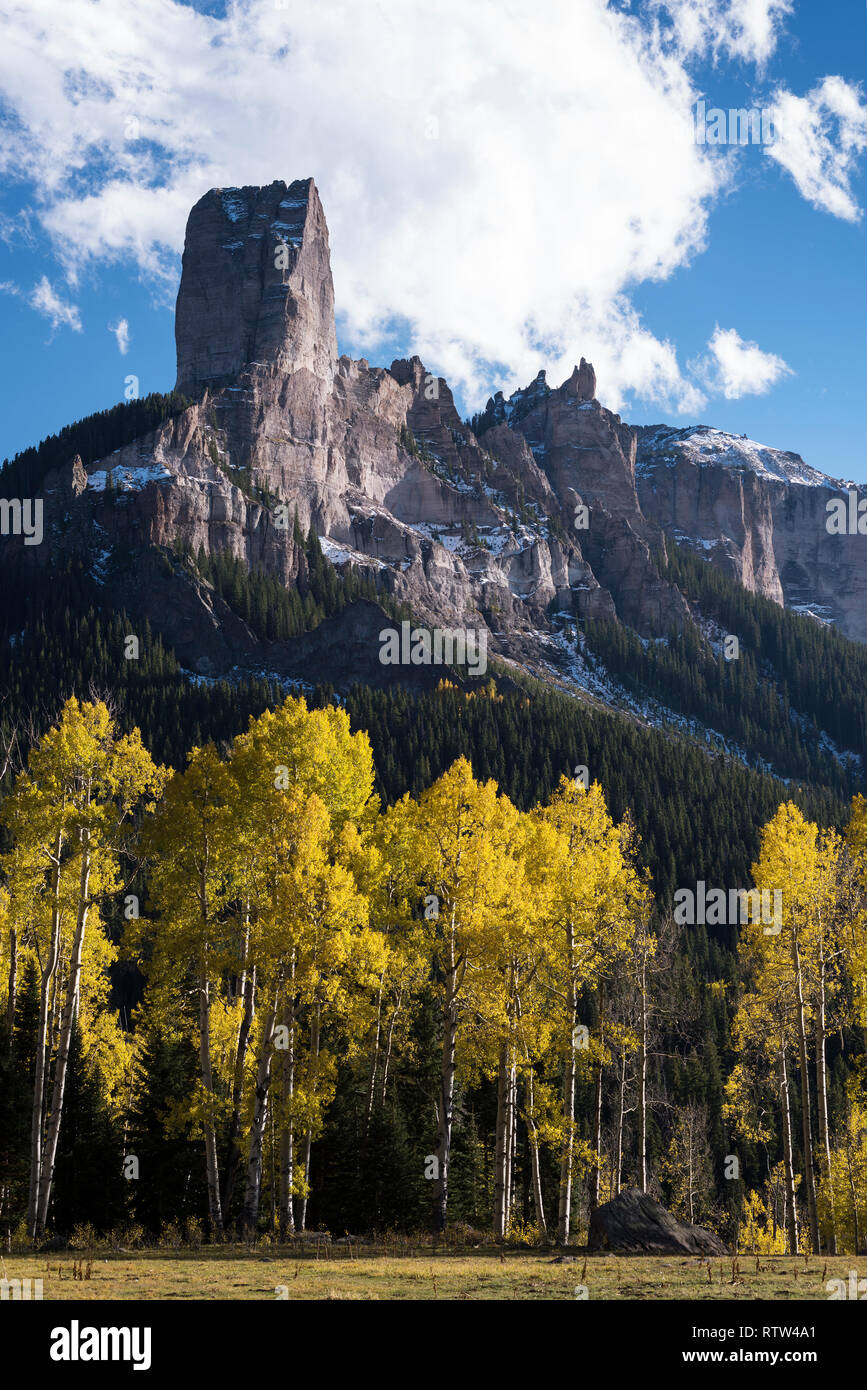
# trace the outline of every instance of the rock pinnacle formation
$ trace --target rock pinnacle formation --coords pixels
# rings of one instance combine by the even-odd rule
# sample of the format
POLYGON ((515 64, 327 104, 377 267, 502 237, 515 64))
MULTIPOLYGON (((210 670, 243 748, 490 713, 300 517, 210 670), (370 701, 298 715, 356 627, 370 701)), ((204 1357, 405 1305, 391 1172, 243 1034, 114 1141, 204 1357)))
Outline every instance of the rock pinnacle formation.
POLYGON ((187 225, 182 273, 176 308, 177 388, 192 395, 229 384, 247 363, 266 364, 286 373, 304 369, 330 382, 337 367, 337 346, 327 224, 315 183, 309 178, 287 184, 279 180, 266 187, 212 189, 192 208, 187 225))

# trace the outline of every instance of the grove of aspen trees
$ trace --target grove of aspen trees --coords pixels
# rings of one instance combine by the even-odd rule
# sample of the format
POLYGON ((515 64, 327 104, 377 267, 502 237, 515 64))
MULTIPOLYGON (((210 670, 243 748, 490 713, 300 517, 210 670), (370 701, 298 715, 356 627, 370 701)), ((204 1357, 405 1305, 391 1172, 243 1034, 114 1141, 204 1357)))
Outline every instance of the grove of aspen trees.
MULTIPOLYGON (((5 835, 0 898, 0 1120, 7 1138, 0 1170, 0 1224, 25 1240, 85 1228, 146 1241, 168 1230, 213 1242, 326 1227, 334 1231, 444 1231, 455 1225, 525 1242, 581 1239, 591 1209, 629 1185, 659 1195, 676 1214, 757 1252, 858 1252, 867 1236, 867 1113, 864 1070, 867 1013, 867 800, 855 795, 842 828, 820 829, 794 800, 783 800, 760 827, 751 884, 783 895, 777 929, 750 921, 704 971, 646 863, 634 814, 613 815, 600 781, 564 772, 547 795, 523 809, 462 754, 415 790, 384 799, 376 790, 372 740, 339 704, 292 698, 251 717, 235 738, 194 747, 175 769, 155 762, 136 727, 123 732, 105 701, 70 699, 29 752, 0 810, 5 835), (134 1007, 117 1008, 115 988, 122 975, 141 981, 134 1007)), ((473 695, 444 688, 439 697, 479 708, 500 700, 493 683, 473 695)))

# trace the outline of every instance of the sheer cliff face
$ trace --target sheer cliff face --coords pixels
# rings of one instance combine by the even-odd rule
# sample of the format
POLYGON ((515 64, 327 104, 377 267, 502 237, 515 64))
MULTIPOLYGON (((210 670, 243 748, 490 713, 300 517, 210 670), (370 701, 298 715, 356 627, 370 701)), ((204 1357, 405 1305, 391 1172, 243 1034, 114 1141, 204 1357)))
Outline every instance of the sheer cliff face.
MULTIPOLYGON (((828 537, 823 502, 834 485, 794 456, 737 448, 717 431, 634 430, 597 401, 594 368, 582 359, 562 386, 550 388, 543 373, 512 397, 493 396, 472 430, 460 419, 447 383, 431 375, 417 356, 379 369, 337 354, 327 226, 315 184, 309 180, 210 191, 190 211, 177 309, 178 386, 196 401, 185 413, 85 471, 79 461, 45 480, 45 529, 51 543, 87 554, 119 605, 151 622, 192 669, 208 674, 242 663, 281 670, 279 653, 262 654, 246 626, 231 615, 189 562, 164 564, 166 552, 225 551, 290 583, 304 570, 304 558, 293 542, 292 516, 316 530, 331 561, 369 567, 384 590, 428 624, 487 628, 488 647, 545 676, 564 652, 551 639, 553 613, 618 617, 643 633, 666 631, 687 615, 686 600, 660 576, 654 557, 668 528, 691 540, 753 590, 831 616, 850 634, 866 640, 864 537, 828 537)), ((51 546, 27 549, 26 563, 47 564, 51 546)))
POLYGON ((187 227, 181 282, 176 306, 177 388, 192 395, 229 383, 248 362, 267 362, 287 373, 303 369, 330 383, 338 363, 333 290, 325 215, 312 178, 288 184, 278 181, 265 188, 249 187, 211 190, 192 208, 187 227))
POLYGON ((704 426, 683 429, 657 426, 636 429, 638 494, 644 514, 702 552, 751 591, 835 625, 855 640, 867 641, 867 536, 829 533, 827 503, 834 498, 847 498, 850 488, 861 498, 865 494, 847 483, 830 478, 808 465, 800 456, 704 426))

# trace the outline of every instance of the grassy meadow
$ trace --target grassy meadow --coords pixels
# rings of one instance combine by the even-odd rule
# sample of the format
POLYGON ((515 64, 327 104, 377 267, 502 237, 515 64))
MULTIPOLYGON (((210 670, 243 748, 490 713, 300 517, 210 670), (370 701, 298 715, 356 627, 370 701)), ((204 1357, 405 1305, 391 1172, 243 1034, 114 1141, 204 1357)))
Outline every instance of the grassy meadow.
POLYGON ((554 1254, 523 1250, 433 1251, 429 1247, 397 1254, 362 1247, 316 1252, 274 1247, 266 1254, 226 1246, 188 1251, 73 1252, 4 1256, 1 1269, 7 1279, 43 1279, 43 1300, 97 1302, 101 1300, 349 1300, 576 1300, 583 1284, 590 1300, 740 1300, 826 1300, 826 1280, 848 1277, 853 1257, 740 1256, 737 1260, 668 1256, 575 1255, 560 1264, 554 1254))

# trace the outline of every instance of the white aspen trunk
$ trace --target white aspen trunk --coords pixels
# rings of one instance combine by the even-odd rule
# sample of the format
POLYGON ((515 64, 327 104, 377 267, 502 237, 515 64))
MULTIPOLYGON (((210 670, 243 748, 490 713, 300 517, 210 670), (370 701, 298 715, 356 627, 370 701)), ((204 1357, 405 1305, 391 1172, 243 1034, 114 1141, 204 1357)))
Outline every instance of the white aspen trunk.
POLYGON ((569 1033, 564 1080, 564 1095, 563 1116, 564 1138, 561 1166, 558 1211, 558 1244, 568 1245, 571 1221, 574 1145, 576 1058, 577 992, 575 976, 576 967, 573 925, 570 921, 567 927, 567 939, 569 966, 567 1025, 569 1033))
MULTIPOLYGON (((52 983, 48 1020, 47 1041, 47 1055, 49 1062, 56 1050, 59 1034, 60 1012, 60 993, 63 986, 64 974, 64 956, 63 947, 61 942, 57 966, 52 983)), ((43 1100, 43 1131, 48 1109, 48 1093, 47 1080, 50 1070, 49 1064, 46 1071, 46 1091, 43 1100)))
POLYGON ((251 1240, 255 1238, 257 1228, 262 1179, 263 1142, 267 1119, 271 1066, 273 1051, 272 1043, 278 1005, 279 981, 274 989, 264 1024, 257 1073, 254 1110, 250 1135, 250 1142, 242 1219, 242 1233, 245 1240, 251 1240))
POLYGON ((530 1139, 530 1150, 533 1198, 536 1221, 543 1238, 547 1238, 547 1229, 545 1217, 539 1152, 538 1131, 535 1116, 534 1074, 531 1067, 528 1072, 527 1091, 527 1122, 530 1139))
POLYGON ((792 958, 796 987, 796 1014, 800 1085, 802 1109, 802 1137, 804 1153, 804 1184, 806 1192, 809 1224, 813 1251, 819 1254, 820 1246, 814 1165, 813 1161, 809 1077, 806 1038, 805 1007, 797 927, 793 923, 792 934, 792 958))
POLYGON ((786 1223, 791 1254, 798 1254, 799 1236, 795 1190, 792 1137, 791 1116, 789 1100, 789 1084, 786 1063, 785 1046, 781 1045, 779 1056, 780 1062, 780 1085, 781 1107, 783 1122, 783 1144, 784 1154, 786 1223))
MULTIPOLYGON (((294 1206, 292 1196, 292 1187, 294 1179, 294 1129, 291 1121, 284 1120, 280 1148, 280 1236, 295 1235, 294 1206)), ((282 1100, 285 1112, 291 1109, 294 1078, 291 1060, 287 1057, 284 1061, 282 1072, 282 1100)))
POLYGON ((276 1147, 275 1130, 275 1106, 272 1105, 270 1115, 270 1193, 271 1215, 271 1233, 277 1233, 277 1199, 276 1147))
POLYGON ((33 1239, 37 1232, 37 1212, 41 1169, 43 1112, 48 1054, 48 1019, 51 988, 59 957, 59 907, 54 907, 49 953, 40 983, 40 1005, 37 1032, 33 1100, 31 1122, 30 1165, 30 1182, 28 1206, 28 1232, 33 1239))
POLYGON ((294 998, 290 1009, 284 1008, 281 1022, 287 1027, 287 1047, 282 1059, 281 1077, 282 1125, 280 1151, 280 1236, 295 1233, 294 1208, 292 1190, 294 1183, 294 1120, 292 1112, 294 1098, 295 1036, 294 998))
POLYGON ((210 1220, 213 1235, 222 1236, 223 1227, 215 1127, 212 1107, 214 1099, 213 1080, 210 1051, 210 999, 206 957, 202 964, 199 983, 199 1009, 200 1065, 207 1106, 203 1124, 206 1162, 206 1175, 210 1220))
MULTIPOLYGON (((591 1210, 599 1206, 601 1189, 602 1151, 602 1109, 603 1087, 603 1069, 602 1050, 600 1056, 597 1071, 594 1094, 594 1149, 596 1157, 596 1166, 591 1185, 590 1202, 591 1210)), ((604 1049, 604 998, 600 997, 600 1049, 604 1049)))
POLYGON ((377 1010, 368 1079, 365 1125, 365 1135, 369 1130, 375 1100, 376 1080, 379 1064, 379 1054, 381 1029, 384 971, 380 975, 377 998, 377 1010))
POLYGON ((296 968, 296 954, 293 946, 291 955, 289 989, 288 1043, 283 1074, 284 1128, 281 1152, 283 1191, 282 1198, 285 1202, 285 1210, 281 1215, 281 1220, 285 1221, 286 1232, 294 1235, 296 1230, 293 1189, 295 1180, 295 1122, 293 1110, 294 1105, 296 1054, 295 1044, 296 1032, 296 1001, 294 987, 296 968))
POLYGON ((37 1029, 33 1103, 31 1120, 30 1177, 28 1208, 28 1231, 32 1239, 36 1234, 39 1188, 41 1171, 43 1118, 49 1050, 48 1030, 50 1002, 60 955, 60 870, 63 841, 62 832, 58 832, 53 852, 52 899, 52 918, 49 951, 40 982, 40 1007, 37 1029))
POLYGON ((507 1157, 505 1231, 508 1232, 515 1204, 515 1192, 517 1161, 517 1073, 513 1047, 509 1047, 510 1054, 507 1091, 507 1157))
POLYGON ((495 1133, 494 1206, 494 1234, 501 1239, 505 1236, 506 1222, 506 1161, 507 1139, 507 1106, 506 1102, 507 1082, 507 1046, 501 1043, 498 1072, 497 1111, 495 1133))
POLYGON ((392 1053, 393 1038, 397 1017, 401 1009, 402 996, 398 995, 397 1001, 391 1016, 387 1033, 385 1050, 382 1067, 382 1082, 380 1094, 380 1105, 385 1106, 392 1053))
MULTIPOLYGON (((311 1098, 311 1102, 316 1093, 318 1074, 318 1064, 320 1045, 320 1004, 317 1000, 314 1006, 311 1024, 311 1098)), ((303 1165, 304 1186, 305 1190, 300 1203, 300 1214, 299 1227, 302 1232, 306 1229, 306 1221, 310 1165, 313 1130, 310 1124, 305 1135, 303 1165)))
POLYGON ((694 1158, 693 1131, 691 1118, 687 1115, 688 1155, 688 1207, 690 1224, 694 1224, 694 1158))
POLYGON ((646 974, 646 959, 643 953, 640 982, 641 1017, 640 1024, 638 1117, 638 1174, 640 1191, 645 1194, 647 1190, 647 1067, 647 1050, 648 1022, 646 974))
POLYGON ((820 940, 820 951, 818 991, 815 1026, 818 1128, 823 1175, 829 1214, 827 1253, 833 1255, 837 1253, 836 1229, 833 1192, 827 1092, 827 1069, 825 1043, 825 976, 824 941, 820 940))
POLYGON ((626 1072, 627 1068, 626 1051, 625 1046, 622 1051, 619 1087, 618 1118, 616 1144, 616 1154, 615 1169, 613 1177, 614 1185, 614 1195, 620 1195, 622 1180, 623 1142, 625 1110, 626 1072))
POLYGON ((452 916, 450 958, 447 966, 443 1007, 443 1040, 441 1062, 437 1147, 438 1173, 434 1181, 434 1231, 438 1234, 445 1232, 447 1219, 449 1164, 453 1119, 456 1039, 457 1029, 457 966, 454 949, 455 927, 453 910, 452 916))
POLYGON ((515 1134, 515 1062, 511 1038, 516 1010, 515 997, 515 971, 512 963, 509 972, 508 986, 507 1025, 510 1034, 501 1044, 499 1056, 498 1078, 497 1113, 495 1137, 495 1234, 502 1239, 508 1231, 512 1201, 513 1150, 515 1134))
POLYGON ((10 930, 10 957, 8 979, 7 1012, 8 1048, 11 1054, 13 1047, 13 1036, 17 998, 17 966, 18 962, 17 941, 17 930, 13 926, 10 930))
POLYGON ((221 1237, 223 1228, 213 1104, 214 1100, 213 1079, 210 1052, 210 999, 207 963, 209 924, 207 888, 207 866, 209 854, 207 847, 205 859, 200 870, 198 891, 203 937, 198 980, 199 1008, 199 1058, 201 1079, 206 1096, 206 1107, 203 1119, 203 1129, 209 1214, 212 1234, 221 1237))
POLYGON ((90 875, 90 859, 88 851, 83 849, 79 891, 79 902, 75 937, 71 960, 67 1002, 61 1027, 47 1133, 38 1174, 34 1231, 34 1236, 44 1230, 47 1218, 62 1109, 66 1071, 72 1031, 77 978, 81 968, 82 950, 88 910, 86 902, 90 875))
POLYGON ((228 1139, 228 1149, 221 1206, 225 1221, 228 1217, 241 1157, 240 1143, 241 1117, 246 1057, 255 1009, 256 966, 245 970, 243 976, 243 1012, 240 1026, 233 1073, 232 1106, 228 1139))

